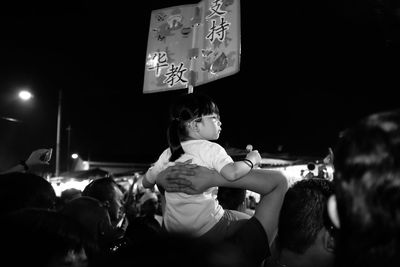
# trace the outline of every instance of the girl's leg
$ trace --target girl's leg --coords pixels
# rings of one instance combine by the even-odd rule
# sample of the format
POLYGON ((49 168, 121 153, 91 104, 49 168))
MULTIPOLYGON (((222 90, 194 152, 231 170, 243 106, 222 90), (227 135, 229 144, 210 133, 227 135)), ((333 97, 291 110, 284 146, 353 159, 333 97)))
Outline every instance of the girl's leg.
POLYGON ((252 217, 246 213, 235 210, 229 210, 236 219, 236 220, 249 219, 252 217))
POLYGON ((229 237, 233 235, 240 227, 244 225, 251 216, 242 212, 229 210, 225 210, 223 217, 220 220, 214 227, 202 236, 201 235, 200 239, 204 239, 210 241, 220 241, 229 237))

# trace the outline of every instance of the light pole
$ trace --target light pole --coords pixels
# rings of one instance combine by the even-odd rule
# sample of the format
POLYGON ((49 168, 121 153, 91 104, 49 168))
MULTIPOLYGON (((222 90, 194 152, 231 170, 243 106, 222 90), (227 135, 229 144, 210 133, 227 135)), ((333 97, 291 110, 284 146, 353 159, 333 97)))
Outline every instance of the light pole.
MULTIPOLYGON (((63 90, 59 89, 58 96, 58 101, 57 122, 57 128, 56 149, 56 159, 55 176, 58 177, 60 172, 60 145, 61 125, 61 121, 62 101, 62 91, 63 90)), ((22 100, 25 101, 29 101, 30 99, 34 97, 32 93, 27 90, 22 90, 18 93, 18 97, 22 100)), ((0 116, 0 118, 8 121, 15 122, 20 122, 22 121, 13 118, 0 116)))
POLYGON ((71 159, 69 157, 70 153, 71 139, 71 125, 68 125, 68 127, 66 129, 68 133, 67 148, 67 156, 68 154, 67 161, 67 171, 70 171, 71 167, 71 159))
POLYGON ((57 177, 59 176, 60 158, 60 138, 61 120, 61 113, 62 95, 62 91, 60 88, 58 96, 58 104, 57 123, 57 130, 56 149, 56 162, 55 173, 55 177, 57 177))

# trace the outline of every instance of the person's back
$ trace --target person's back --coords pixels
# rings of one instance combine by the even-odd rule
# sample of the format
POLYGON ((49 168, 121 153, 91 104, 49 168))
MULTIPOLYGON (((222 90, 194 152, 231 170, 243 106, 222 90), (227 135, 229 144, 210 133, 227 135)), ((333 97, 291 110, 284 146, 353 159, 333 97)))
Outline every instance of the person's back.
MULTIPOLYGON (((217 140, 221 131, 221 125, 218 108, 209 97, 202 95, 189 94, 180 97, 171 110, 171 122, 168 133, 169 148, 162 153, 158 160, 147 172, 143 181, 143 186, 149 188, 155 185, 157 175, 163 170, 175 162, 183 162, 190 160, 194 164, 218 171, 228 180, 237 180, 250 171, 252 167, 260 162, 261 158, 258 151, 253 151, 248 154, 246 160, 235 163, 222 146, 209 140, 217 140)), ((200 194, 191 196, 184 193, 165 193, 166 203, 165 211, 163 215, 165 227, 168 231, 186 233, 196 236, 200 236, 206 233, 214 227, 224 215, 224 209, 217 203, 217 187, 213 187, 200 194)))
POLYGON ((334 170, 335 196, 330 198, 328 208, 330 217, 338 229, 337 248, 337 266, 363 267, 374 266, 400 266, 400 215, 400 110, 389 112, 383 112, 369 116, 344 132, 334 150, 334 170))
POLYGON ((159 235, 153 235, 146 239, 142 239, 138 242, 133 242, 121 249, 109 259, 92 267, 106 267, 110 266, 117 267, 146 266, 158 266, 162 267, 166 266, 183 267, 189 266, 192 267, 235 267, 250 266, 241 251, 227 242, 216 243, 198 239, 185 235, 173 233, 163 233, 159 235))
POLYGON ((317 178, 301 180, 291 186, 286 193, 280 213, 278 227, 278 234, 274 246, 273 254, 272 258, 266 261, 265 267, 291 266, 294 267, 324 267, 333 266, 334 260, 334 244, 333 227, 329 220, 326 207, 329 196, 333 194, 333 183, 329 180, 317 178))
POLYGON ((4 225, 1 229, 1 234, 3 244, 1 252, 1 259, 10 266, 30 266, 47 267, 72 266, 87 266, 86 249, 90 248, 95 245, 93 241, 90 237, 80 225, 74 221, 55 211, 51 211, 37 208, 23 208, 7 214, 4 218, 4 225))

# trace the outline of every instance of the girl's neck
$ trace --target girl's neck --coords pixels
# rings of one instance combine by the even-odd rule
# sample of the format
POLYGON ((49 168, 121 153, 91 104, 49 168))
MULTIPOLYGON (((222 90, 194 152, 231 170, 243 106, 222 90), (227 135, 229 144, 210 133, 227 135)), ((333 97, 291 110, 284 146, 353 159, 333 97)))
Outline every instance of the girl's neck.
POLYGON ((194 132, 189 132, 189 133, 184 140, 186 141, 191 140, 207 140, 205 139, 196 133, 194 132))
POLYGON ((183 140, 183 141, 198 140, 206 140, 201 138, 189 137, 188 135, 188 137, 183 140))

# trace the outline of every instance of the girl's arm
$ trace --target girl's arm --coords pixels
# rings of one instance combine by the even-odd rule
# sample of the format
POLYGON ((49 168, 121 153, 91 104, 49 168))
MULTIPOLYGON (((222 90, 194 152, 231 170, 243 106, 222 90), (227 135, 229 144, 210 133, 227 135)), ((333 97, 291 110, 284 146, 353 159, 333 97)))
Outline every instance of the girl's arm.
POLYGON ((230 181, 234 181, 239 179, 248 173, 249 173, 252 168, 252 165, 250 164, 245 163, 245 161, 236 161, 238 162, 233 162, 226 165, 222 168, 220 172, 221 174, 226 180, 230 181))
POLYGON ((233 181, 237 180, 241 178, 245 175, 249 173, 249 171, 253 169, 254 166, 258 165, 261 161, 261 157, 258 151, 254 150, 249 152, 244 160, 231 163, 228 164, 223 167, 220 172, 223 177, 229 181, 233 181))

